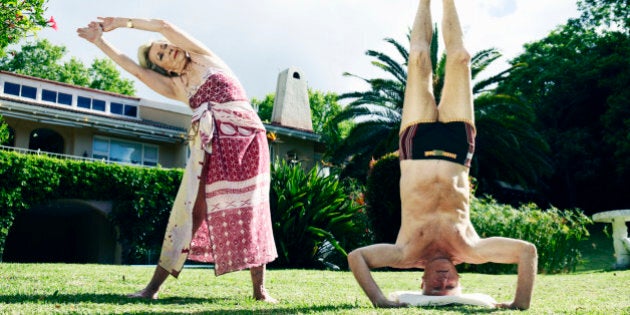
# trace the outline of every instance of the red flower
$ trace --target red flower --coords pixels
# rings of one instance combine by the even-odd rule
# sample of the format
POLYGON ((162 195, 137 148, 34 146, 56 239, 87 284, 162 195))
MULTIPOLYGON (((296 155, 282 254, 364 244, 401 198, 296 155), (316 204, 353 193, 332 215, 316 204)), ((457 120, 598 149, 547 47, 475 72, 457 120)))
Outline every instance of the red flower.
POLYGON ((54 18, 52 15, 51 18, 46 22, 50 24, 49 26, 55 30, 58 30, 57 23, 54 19, 54 18))

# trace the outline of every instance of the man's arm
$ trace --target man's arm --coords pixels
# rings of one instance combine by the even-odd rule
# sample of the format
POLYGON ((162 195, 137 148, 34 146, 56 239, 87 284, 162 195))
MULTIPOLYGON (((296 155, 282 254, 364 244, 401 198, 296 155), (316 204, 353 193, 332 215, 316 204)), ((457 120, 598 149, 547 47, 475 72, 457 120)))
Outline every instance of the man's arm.
POLYGON ((538 259, 536 247, 532 244, 521 240, 499 237, 494 237, 490 238, 482 239, 475 245, 476 253, 484 262, 489 262, 509 264, 518 263, 518 274, 517 287, 513 303, 499 305, 499 307, 505 307, 517 309, 528 309, 530 305, 535 277, 537 272, 537 265, 538 259))
POLYGON ((348 254, 348 259, 349 265, 357 281, 372 303, 376 307, 401 307, 407 305, 388 300, 384 295, 372 277, 370 270, 374 268, 386 267, 387 266, 395 267, 397 262, 401 260, 402 256, 401 250, 394 245, 388 244, 377 244, 356 249, 348 254))

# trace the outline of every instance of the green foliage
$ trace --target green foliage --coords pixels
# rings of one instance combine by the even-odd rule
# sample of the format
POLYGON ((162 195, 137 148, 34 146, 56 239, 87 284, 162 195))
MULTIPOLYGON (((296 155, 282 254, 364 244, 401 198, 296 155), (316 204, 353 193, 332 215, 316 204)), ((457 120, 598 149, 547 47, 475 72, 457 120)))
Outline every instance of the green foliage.
MULTIPOLYGON (((582 212, 575 209, 561 210, 552 207, 543 211, 533 204, 524 204, 518 208, 514 208, 508 205, 500 204, 490 198, 482 198, 471 201, 471 220, 480 237, 500 236, 525 240, 536 245, 539 258, 538 271, 545 273, 573 272, 580 262, 582 255, 578 248, 579 242, 588 238, 589 234, 587 227, 593 221, 582 212)), ((466 270, 490 273, 501 272, 516 272, 515 265, 484 264, 482 265, 467 265, 466 270)))
POLYGON ((47 9, 45 6, 48 0, 4 0, 0 2, 0 58, 6 55, 5 49, 11 44, 16 43, 23 38, 33 35, 46 26, 56 27, 53 20, 46 20, 44 14, 47 9))
POLYGON ((627 23, 628 15, 628 1, 586 0, 579 2, 584 18, 570 20, 540 40, 526 44, 524 53, 509 62, 524 65, 511 72, 508 78, 499 84, 498 89, 514 95, 532 105, 539 124, 537 128, 550 147, 553 170, 549 180, 540 183, 540 187, 547 187, 546 192, 551 204, 564 208, 579 207, 590 213, 608 209, 624 208, 628 206, 627 197, 629 191, 625 182, 630 174, 630 137, 630 121, 628 117, 630 112, 630 30, 627 23))
POLYGON ((6 143, 9 139, 10 134, 9 133, 8 125, 4 120, 2 115, 0 115, 0 145, 2 145, 6 143))
POLYGON ((45 39, 23 44, 18 51, 13 51, 11 55, 0 59, 0 70, 71 84, 127 95, 134 95, 135 91, 134 84, 132 80, 122 78, 114 63, 108 59, 95 59, 89 69, 81 61, 74 57, 67 61, 62 61, 67 49, 63 46, 55 46, 45 39))
POLYGON ((365 198, 368 217, 374 234, 375 243, 395 243, 396 239, 401 223, 401 207, 399 183, 401 174, 399 164, 399 158, 398 154, 389 154, 376 161, 371 169, 367 182, 365 198))
POLYGON ((273 111, 273 107, 275 99, 275 94, 267 94, 263 100, 259 100, 253 97, 251 101, 253 107, 257 109, 258 117, 265 123, 270 123, 271 121, 273 111))
MULTIPOLYGON (((509 205, 501 204, 490 198, 477 199, 473 197, 470 206, 470 213, 471 221, 480 237, 500 236, 520 239, 531 242, 537 246, 539 258, 539 263, 538 267, 540 272, 553 273, 574 271, 581 258, 581 254, 577 246, 579 242, 587 238, 589 234, 586 228, 593 222, 579 210, 561 210, 554 208, 543 210, 532 204, 526 204, 516 208, 509 205)), ((400 173, 398 155, 392 154, 384 157, 375 163, 370 174, 366 191, 367 212, 373 229, 376 242, 394 243, 400 227, 400 191, 399 187, 400 173)), ((490 264, 465 265, 463 270, 490 273, 513 272, 516 265, 490 264)))
POLYGON ((578 9, 582 12, 581 20, 583 24, 591 26, 595 28, 603 26, 606 26, 610 29, 621 29, 626 31, 630 30, 630 14, 628 14, 630 7, 630 3, 626 0, 577 0, 578 9))
POLYGON ((92 88, 127 95, 132 95, 135 93, 133 81, 121 78, 120 73, 117 69, 115 63, 110 59, 95 59, 89 71, 92 80, 88 87, 92 88))
POLYGON ((142 168, 100 163, 53 159, 44 156, 24 155, 12 152, 0 151, 0 194, 0 258, 10 228, 17 215, 31 206, 58 199, 80 199, 97 200, 108 199, 113 201, 113 209, 109 219, 120 228, 119 240, 123 245, 123 260, 127 263, 147 262, 144 256, 147 250, 159 250, 171 206, 182 176, 182 170, 168 170, 156 168, 142 168))
POLYGON ((292 165, 281 159, 272 165, 272 177, 270 197, 274 236, 279 257, 271 266, 310 268, 319 268, 344 263, 348 250, 364 245, 366 226, 363 216, 363 207, 356 193, 356 189, 351 183, 339 181, 338 176, 322 176, 318 167, 306 172, 297 164, 292 165))

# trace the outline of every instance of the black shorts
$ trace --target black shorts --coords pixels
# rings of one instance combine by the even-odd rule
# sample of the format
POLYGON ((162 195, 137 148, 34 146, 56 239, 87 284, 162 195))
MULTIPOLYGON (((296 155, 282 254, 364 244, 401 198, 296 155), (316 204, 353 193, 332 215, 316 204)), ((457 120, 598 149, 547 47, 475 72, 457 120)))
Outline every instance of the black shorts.
POLYGON ((440 122, 426 123, 420 123, 408 126, 401 134, 399 142, 400 160, 408 160, 435 159, 451 161, 465 166, 470 168, 475 146, 475 129, 470 123, 457 121, 445 123, 440 122))

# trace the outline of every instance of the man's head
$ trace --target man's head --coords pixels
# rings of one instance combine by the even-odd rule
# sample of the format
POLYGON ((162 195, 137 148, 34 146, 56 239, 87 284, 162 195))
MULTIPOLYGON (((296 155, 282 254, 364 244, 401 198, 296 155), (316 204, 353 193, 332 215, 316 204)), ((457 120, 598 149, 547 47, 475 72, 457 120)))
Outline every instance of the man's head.
POLYGON ((435 295, 439 296, 450 295, 457 295, 461 294, 461 288, 459 282, 459 276, 453 263, 447 259, 440 258, 428 262, 425 266, 421 287, 424 295, 435 295))

